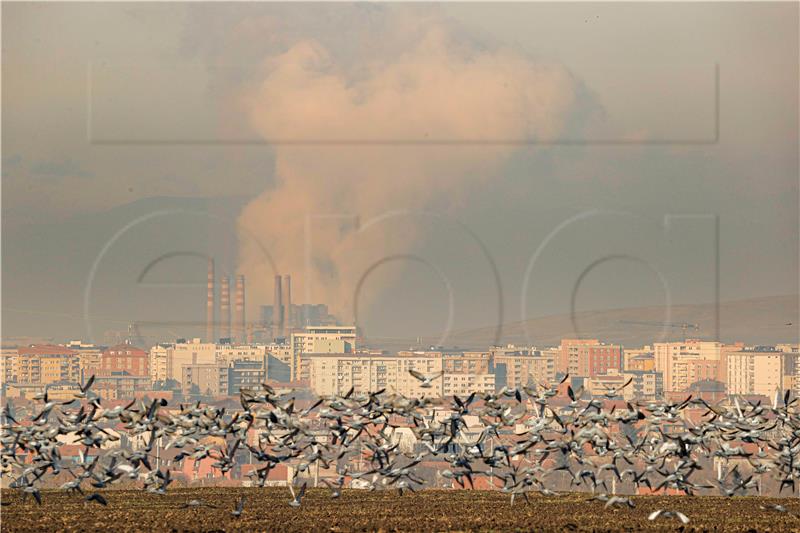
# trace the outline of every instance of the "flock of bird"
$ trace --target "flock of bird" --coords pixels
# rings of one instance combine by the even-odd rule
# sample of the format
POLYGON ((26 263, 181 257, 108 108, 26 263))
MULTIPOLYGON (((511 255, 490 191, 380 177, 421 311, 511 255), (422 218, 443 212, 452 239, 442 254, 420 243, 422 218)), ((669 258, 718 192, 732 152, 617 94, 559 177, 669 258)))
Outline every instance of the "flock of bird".
MULTIPOLYGON (((729 496, 760 492, 764 482, 773 479, 780 492, 794 489, 800 474, 800 417, 796 400, 788 393, 767 405, 735 399, 715 404, 689 397, 682 401, 619 402, 620 389, 610 389, 605 396, 590 398, 566 385, 567 375, 558 383, 521 387, 449 399, 415 398, 382 391, 321 397, 301 410, 290 393, 278 394, 270 385, 240 390, 241 409, 231 410, 193 403, 169 411, 166 400, 132 401, 124 406, 104 408, 89 379, 72 401, 53 401, 46 392, 36 397, 37 408, 28 418, 18 421, 8 403, 2 413, 0 462, 7 485, 42 503, 41 486, 57 475, 61 488, 104 506, 108 503, 98 490, 127 480, 143 483, 143 490, 163 495, 174 480, 168 464, 162 468, 154 461, 154 447, 161 443, 181 450, 171 462, 211 460, 218 472, 227 473, 239 462, 253 462, 252 484, 264 487, 270 471, 280 464, 292 467, 290 507, 300 507, 315 468, 336 473, 321 479, 333 498, 339 497, 349 478, 369 490, 415 491, 431 483, 431 468, 436 473, 433 482, 471 487, 481 475, 509 496, 512 504, 534 493, 552 497, 569 490, 589 491, 607 507, 634 507, 632 499, 617 493, 616 484, 634 489, 645 486, 654 491, 668 489, 690 495, 712 491, 729 496), (396 429, 409 427, 417 441, 414 446, 401 446, 396 429), (63 459, 59 450, 66 443, 81 447, 77 458, 63 459), (121 430, 141 446, 113 446, 121 430), (701 409, 700 422, 683 415, 688 408, 701 409), (428 479, 420 472, 427 467, 428 479)), ((678 511, 666 509, 649 514, 649 520, 674 519, 686 524, 690 519, 678 511)), ((425 387, 438 377, 412 373, 425 387)), ((241 517, 246 503, 243 497, 231 515, 241 517)), ((194 499, 184 507, 214 506, 194 499)), ((786 513, 781 505, 768 508, 786 513)))

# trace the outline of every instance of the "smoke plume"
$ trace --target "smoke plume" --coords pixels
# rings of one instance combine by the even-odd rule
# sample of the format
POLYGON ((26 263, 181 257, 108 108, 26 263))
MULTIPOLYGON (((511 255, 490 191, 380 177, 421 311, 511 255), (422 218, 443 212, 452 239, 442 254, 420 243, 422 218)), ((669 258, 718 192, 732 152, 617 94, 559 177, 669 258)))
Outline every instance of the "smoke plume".
MULTIPOLYGON (((421 226, 408 220, 371 224, 367 230, 358 229, 378 217, 403 209, 418 211, 442 206, 454 210, 466 189, 489 185, 500 177, 504 163, 521 141, 546 140, 559 135, 575 98, 575 83, 566 69, 538 63, 509 49, 473 49, 456 40, 445 25, 432 24, 422 37, 391 58, 354 66, 339 63, 333 53, 315 40, 301 39, 264 62, 260 79, 243 98, 253 125, 264 139, 274 144, 276 184, 256 198, 242 211, 239 222, 243 232, 256 235, 282 272, 293 274, 295 301, 310 299, 327 304, 343 321, 351 320, 355 287, 367 269, 384 258, 406 252, 423 236, 421 226), (358 217, 354 226, 348 217, 358 217)), ((257 300, 270 301, 272 274, 260 248, 249 238, 240 239, 240 265, 257 300)), ((358 303, 360 309, 370 304, 367 294, 358 303)))

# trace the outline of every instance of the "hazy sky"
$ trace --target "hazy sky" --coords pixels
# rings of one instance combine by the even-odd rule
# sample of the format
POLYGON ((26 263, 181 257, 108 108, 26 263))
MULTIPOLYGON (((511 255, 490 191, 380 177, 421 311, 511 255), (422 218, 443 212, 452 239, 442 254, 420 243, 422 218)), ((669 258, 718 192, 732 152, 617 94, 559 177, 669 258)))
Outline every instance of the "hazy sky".
POLYGON ((354 314, 370 336, 409 337, 569 311, 671 303, 705 303, 716 298, 718 249, 721 300, 798 293, 798 4, 598 4, 322 4, 15 3, 2 5, 2 335, 103 339, 103 333, 136 321, 161 322, 146 333, 168 337, 192 334, 204 314, 205 263, 196 254, 214 255, 220 271, 245 273, 248 280, 248 316, 254 320, 262 303, 271 303, 273 273, 292 273, 295 301, 324 301, 345 318, 354 314))

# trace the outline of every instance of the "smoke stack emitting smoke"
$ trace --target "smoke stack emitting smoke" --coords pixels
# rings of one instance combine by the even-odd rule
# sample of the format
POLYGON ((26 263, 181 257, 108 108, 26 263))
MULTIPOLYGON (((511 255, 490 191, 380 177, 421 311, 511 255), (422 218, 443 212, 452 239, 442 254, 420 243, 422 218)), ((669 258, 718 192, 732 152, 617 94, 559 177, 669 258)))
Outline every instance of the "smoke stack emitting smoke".
MULTIPOLYGON (((442 25, 432 25, 424 39, 409 44, 402 53, 386 61, 360 65, 357 72, 347 71, 325 48, 311 40, 299 41, 284 53, 267 59, 263 80, 246 97, 253 125, 267 141, 297 141, 274 144, 276 185, 262 193, 242 211, 239 221, 241 228, 256 235, 275 260, 279 271, 292 272, 299 301, 327 303, 341 320, 352 319, 354 288, 360 276, 379 259, 409 250, 421 233, 405 220, 402 232, 393 232, 378 224, 363 232, 342 230, 344 217, 357 217, 361 224, 389 212, 404 209, 423 211, 446 194, 449 206, 469 186, 497 179, 503 164, 522 141, 547 140, 558 135, 575 99, 575 84, 566 69, 537 64, 510 50, 467 50, 462 42, 457 45, 442 25), (311 229, 309 250, 305 246, 307 221, 311 229)), ((273 286, 260 248, 247 238, 240 239, 240 270, 246 273, 257 300, 266 300, 273 286)), ((274 285, 278 305, 279 280, 274 285)))
POLYGON ((206 342, 215 342, 215 275, 214 260, 209 258, 208 263, 207 290, 206 337, 206 342))
POLYGON ((221 325, 220 338, 231 338, 231 321, 230 298, 230 283, 228 275, 221 278, 220 301, 220 319, 221 325))
POLYGON ((245 313, 245 277, 242 275, 237 275, 235 283, 235 330, 234 334, 235 340, 241 343, 247 343, 247 337, 245 313))

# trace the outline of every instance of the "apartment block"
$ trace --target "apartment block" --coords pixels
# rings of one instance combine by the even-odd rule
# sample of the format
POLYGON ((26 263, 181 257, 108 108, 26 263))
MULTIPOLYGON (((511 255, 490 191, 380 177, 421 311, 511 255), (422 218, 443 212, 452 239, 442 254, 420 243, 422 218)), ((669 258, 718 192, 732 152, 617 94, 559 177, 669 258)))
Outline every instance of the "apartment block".
POLYGON ((770 399, 784 390, 784 375, 790 375, 795 371, 792 357, 771 347, 757 347, 728 353, 727 376, 728 395, 763 395, 770 399))
POLYGON ((440 397, 443 393, 443 382, 441 378, 434 380, 432 388, 422 388, 420 382, 408 372, 412 369, 427 375, 441 372, 443 367, 443 359, 441 355, 407 353, 407 355, 349 354, 309 354, 305 356, 309 362, 309 382, 312 389, 318 395, 344 394, 352 387, 356 392, 363 393, 386 389, 388 393, 395 392, 409 396, 420 397, 424 395, 430 397, 440 397))
POLYGON ((546 350, 527 349, 516 351, 505 349, 493 352, 493 363, 496 380, 496 387, 518 388, 532 384, 551 383, 555 382, 555 368, 559 353, 558 349, 546 350))
POLYGON ((169 372, 169 353, 171 350, 173 345, 169 344, 157 344, 150 348, 149 355, 149 362, 150 378, 152 382, 164 382, 168 378, 169 372))
POLYGON ((167 379, 174 379, 182 382, 182 367, 189 365, 216 365, 216 344, 201 342, 200 338, 195 338, 188 341, 184 339, 180 339, 173 345, 167 349, 167 379))
POLYGON ((622 346, 602 343, 597 339, 562 339, 556 372, 567 373, 573 376, 593 377, 607 373, 611 370, 622 370, 622 346))
POLYGON ((351 353, 356 351, 357 330, 355 326, 308 326, 301 332, 292 333, 290 337, 290 356, 291 381, 310 379, 310 367, 304 356, 308 354, 333 353, 351 353))
POLYGON ((149 354, 143 350, 129 344, 121 344, 105 349, 101 355, 101 361, 100 372, 104 374, 115 372, 124 372, 129 375, 149 378, 150 374, 149 367, 149 354))
POLYGON ((219 396, 228 394, 229 374, 228 367, 218 365, 213 364, 195 364, 183 365, 181 382, 182 386, 182 391, 184 395, 195 394, 201 394, 211 396, 219 396))
POLYGON ((5 372, 10 375, 11 380, 18 383, 42 385, 59 382, 79 382, 81 378, 80 365, 80 359, 77 352, 64 346, 56 345, 34 345, 17 348, 17 356, 9 361, 11 368, 5 372))
POLYGON ((102 353, 106 348, 89 343, 85 343, 79 340, 73 340, 66 344, 66 347, 77 352, 80 360, 81 382, 85 382, 91 376, 98 373, 101 367, 102 353))
POLYGON ((467 396, 474 392, 478 393, 495 392, 495 375, 487 372, 478 374, 470 373, 446 373, 440 379, 442 382, 442 394, 444 397, 457 396, 462 397, 467 396))
POLYGON ((704 341, 692 339, 688 339, 682 342, 654 343, 655 369, 662 373, 665 393, 684 392, 696 381, 707 379, 721 381, 726 381, 724 355, 727 351, 722 343, 714 341, 704 341))

